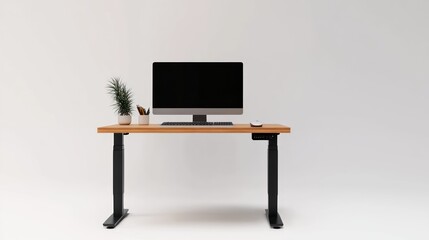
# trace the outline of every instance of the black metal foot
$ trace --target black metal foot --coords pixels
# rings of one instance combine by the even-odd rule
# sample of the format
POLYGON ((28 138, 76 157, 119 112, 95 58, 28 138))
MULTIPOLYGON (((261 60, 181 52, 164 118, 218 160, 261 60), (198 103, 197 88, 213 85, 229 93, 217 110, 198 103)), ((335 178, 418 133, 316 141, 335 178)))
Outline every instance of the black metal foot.
POLYGON ((266 215, 271 227, 277 229, 281 228, 283 227, 283 223, 281 218, 279 214, 277 212, 274 216, 270 216, 269 213, 268 209, 266 209, 266 215))
POLYGON ((104 226, 108 228, 115 228, 128 214, 128 209, 124 209, 122 215, 120 216, 114 216, 114 214, 113 214, 103 223, 103 227, 104 226))

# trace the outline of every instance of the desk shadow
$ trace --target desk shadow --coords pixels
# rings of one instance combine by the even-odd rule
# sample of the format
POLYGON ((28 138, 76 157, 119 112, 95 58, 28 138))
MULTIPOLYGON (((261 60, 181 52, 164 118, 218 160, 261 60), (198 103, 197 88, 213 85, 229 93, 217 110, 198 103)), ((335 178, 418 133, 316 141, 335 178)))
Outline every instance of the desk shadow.
POLYGON ((233 206, 217 206, 215 207, 207 207, 189 208, 181 210, 174 210, 156 213, 150 213, 146 214, 142 213, 130 213, 130 217, 135 221, 142 222, 142 224, 159 225, 157 224, 168 225, 216 224, 246 224, 266 221, 265 210, 260 208, 233 206))

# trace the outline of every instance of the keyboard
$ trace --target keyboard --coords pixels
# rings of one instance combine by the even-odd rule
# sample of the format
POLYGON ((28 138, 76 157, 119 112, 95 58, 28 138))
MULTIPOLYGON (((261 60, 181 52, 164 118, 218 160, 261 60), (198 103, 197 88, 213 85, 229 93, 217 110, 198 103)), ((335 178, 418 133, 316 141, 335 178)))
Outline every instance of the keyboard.
POLYGON ((198 122, 165 122, 161 123, 161 126, 233 126, 233 123, 231 122, 200 122, 196 121, 198 122))

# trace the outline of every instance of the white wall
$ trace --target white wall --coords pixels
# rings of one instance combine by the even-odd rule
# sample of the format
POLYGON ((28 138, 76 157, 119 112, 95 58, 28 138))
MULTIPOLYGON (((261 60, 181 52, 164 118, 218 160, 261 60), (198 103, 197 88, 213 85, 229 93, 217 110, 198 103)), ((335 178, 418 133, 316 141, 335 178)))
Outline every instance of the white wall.
MULTIPOLYGON (((78 216, 83 213, 72 206, 97 193, 99 197, 95 229, 110 212, 112 135, 96 134, 96 128, 116 122, 105 87, 110 77, 119 76, 132 88, 137 104, 151 106, 151 62, 156 61, 243 61, 245 74, 245 111, 242 116, 208 117, 212 120, 230 120, 236 122, 247 122, 257 119, 267 122, 286 124, 292 128, 292 133, 279 136, 280 161, 279 208, 289 227, 279 234, 300 239, 307 237, 343 237, 338 227, 346 231, 360 230, 357 238, 385 237, 402 239, 426 234, 429 193, 428 158, 429 128, 428 124, 429 66, 428 1, 248 1, 215 0, 149 1, 1 1, 0 6, 0 193, 0 236, 24 238, 23 232, 14 236, 24 221, 33 221, 36 236, 45 236, 48 229, 37 222, 37 216, 45 211, 64 213, 61 221, 71 222, 68 207, 78 216), (39 209, 33 206, 34 202, 52 203, 61 201, 52 197, 52 192, 68 196, 57 209, 39 209)), ((169 203, 190 198, 221 203, 250 201, 263 208, 266 200, 266 142, 252 142, 249 135, 148 135, 126 136, 126 193, 131 211, 148 199, 169 203)), ((189 116, 152 116, 151 121, 190 120, 189 116)))

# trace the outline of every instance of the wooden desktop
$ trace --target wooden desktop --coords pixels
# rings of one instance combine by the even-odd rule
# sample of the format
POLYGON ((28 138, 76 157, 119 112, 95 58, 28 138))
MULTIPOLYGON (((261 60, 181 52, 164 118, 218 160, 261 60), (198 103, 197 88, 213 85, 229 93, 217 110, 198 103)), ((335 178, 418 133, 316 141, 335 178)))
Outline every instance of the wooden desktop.
POLYGON ((162 126, 159 124, 154 124, 144 125, 132 124, 130 125, 111 125, 97 128, 97 133, 290 133, 290 128, 279 124, 265 124, 261 127, 251 127, 250 124, 235 124, 232 126, 185 126, 187 127, 179 126, 162 126))

